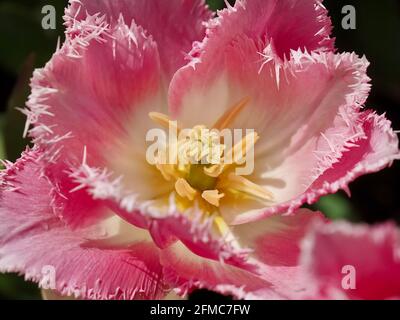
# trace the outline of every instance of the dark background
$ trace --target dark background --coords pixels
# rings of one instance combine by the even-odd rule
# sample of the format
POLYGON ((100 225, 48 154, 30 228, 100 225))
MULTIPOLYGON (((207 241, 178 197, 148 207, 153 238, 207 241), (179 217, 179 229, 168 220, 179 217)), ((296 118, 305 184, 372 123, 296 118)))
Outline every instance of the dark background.
MULTIPOLYGON (((63 37, 62 15, 67 0, 0 0, 0 152, 0 158, 15 160, 28 142, 21 139, 25 118, 15 107, 23 107, 29 93, 28 83, 34 68, 43 66, 50 58, 56 47, 58 37, 63 37), (48 4, 55 5, 57 12, 57 30, 42 30, 41 25, 42 16, 41 7, 48 4)), ((368 74, 372 79, 373 88, 367 106, 387 115, 396 130, 400 129, 400 55, 400 0, 325 0, 324 4, 328 9, 334 25, 334 35, 337 40, 336 45, 339 52, 354 51, 360 55, 365 54, 371 63, 368 74), (357 30, 345 30, 340 26, 344 16, 341 12, 344 5, 352 5, 356 8, 357 18, 357 30)), ((313 208, 322 210, 332 219, 343 219, 359 222, 375 223, 390 220, 400 221, 400 163, 397 162, 389 169, 363 177, 352 183, 350 187, 352 194, 351 200, 343 192, 323 198, 313 208)), ((40 299, 36 285, 24 282, 22 278, 15 275, 0 275, 0 299, 40 299)), ((215 10, 223 7, 223 0, 209 0, 210 7, 215 10)), ((203 292, 196 292, 192 298, 206 297, 215 299, 219 296, 203 292)))

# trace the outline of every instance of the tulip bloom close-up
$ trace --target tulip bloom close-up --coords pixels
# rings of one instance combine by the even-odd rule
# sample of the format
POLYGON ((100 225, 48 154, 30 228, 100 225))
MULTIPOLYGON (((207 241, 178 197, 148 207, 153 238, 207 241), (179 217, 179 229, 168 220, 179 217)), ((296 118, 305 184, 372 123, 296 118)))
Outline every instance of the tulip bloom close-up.
POLYGON ((38 284, 46 297, 86 299, 167 299, 171 296, 185 298, 201 288, 238 299, 400 299, 400 250, 399 231, 394 222, 373 226, 331 221, 316 204, 323 197, 343 190, 350 196, 350 183, 364 175, 388 169, 400 156, 398 137, 389 119, 369 106, 367 101, 371 88, 368 57, 337 49, 328 11, 319 0, 238 0, 215 13, 201 0, 70 0, 63 16, 65 32, 51 58, 45 66, 34 71, 26 106, 19 109, 27 118, 24 133, 30 144, 15 162, 5 161, 0 176, 0 272, 17 273, 38 284), (356 279, 348 279, 342 270, 357 270, 356 279))

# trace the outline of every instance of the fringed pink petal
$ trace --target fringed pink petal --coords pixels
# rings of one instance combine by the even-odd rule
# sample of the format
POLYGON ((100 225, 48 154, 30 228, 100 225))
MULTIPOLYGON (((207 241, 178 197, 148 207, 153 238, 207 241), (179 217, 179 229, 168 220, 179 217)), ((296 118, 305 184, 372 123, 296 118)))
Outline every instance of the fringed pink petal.
POLYGON ((162 278, 162 269, 159 263, 158 251, 151 241, 131 241, 128 247, 108 247, 101 243, 107 239, 107 229, 100 225, 96 225, 89 228, 82 228, 72 231, 53 214, 54 207, 58 205, 52 196, 54 192, 53 187, 42 174, 44 168, 40 162, 42 154, 36 149, 27 152, 14 164, 9 164, 7 169, 1 173, 0 230, 0 271, 5 272, 17 272, 25 275, 25 278, 39 283, 42 287, 55 285, 54 289, 64 295, 73 295, 85 299, 149 299, 162 297, 165 289, 162 278))
POLYGON ((69 166, 62 162, 55 164, 50 164, 45 161, 44 160, 43 177, 47 179, 48 183, 52 185, 52 197, 54 206, 53 210, 55 215, 66 224, 73 229, 92 225, 110 216, 110 210, 100 201, 94 198, 84 190, 80 189, 72 192, 78 185, 70 178, 70 174, 68 172, 69 166))
MULTIPOLYGON (((165 106, 163 95, 159 57, 156 43, 145 34, 143 30, 134 23, 127 25, 121 17, 112 28, 103 16, 96 14, 74 23, 68 29, 65 43, 54 55, 44 69, 36 70, 31 84, 32 90, 25 112, 28 116, 27 129, 32 125, 29 134, 33 141, 46 151, 46 157, 49 162, 68 160, 68 164, 77 164, 81 161, 85 145, 87 149, 87 156, 94 165, 102 165, 111 157, 109 149, 123 139, 129 140, 133 129, 145 145, 145 122, 142 117, 150 111, 159 110, 165 106)), ((130 141, 135 147, 136 141, 130 141)))
MULTIPOLYGON (((170 89, 170 109, 172 113, 183 121, 187 119, 180 114, 181 104, 192 103, 193 119, 197 119, 201 124, 207 124, 221 114, 221 109, 228 108, 237 102, 237 96, 234 92, 236 88, 224 82, 224 72, 232 54, 241 55, 239 60, 237 57, 231 65, 239 71, 257 66, 257 71, 261 70, 264 64, 272 61, 275 68, 274 73, 279 84, 282 66, 290 56, 292 50, 299 50, 307 52, 325 52, 334 50, 333 39, 328 38, 332 27, 326 11, 321 1, 311 0, 255 0, 251 1, 242 0, 236 1, 233 7, 228 4, 228 8, 219 12, 217 17, 209 21, 208 25, 207 34, 203 41, 195 44, 191 53, 192 61, 185 67, 179 70, 173 79, 170 89), (196 87, 214 88, 212 92, 202 98, 192 94, 191 90, 196 91, 196 87), (204 108, 208 109, 208 117, 204 115, 204 108), (248 45, 253 52, 248 52, 248 45)), ((256 81, 257 77, 251 76, 256 81)))
MULTIPOLYGON (((206 258, 222 261, 236 265, 251 270, 255 267, 251 263, 247 263, 248 250, 237 245, 234 239, 226 239, 216 232, 213 222, 213 218, 204 219, 204 215, 195 208, 186 212, 180 212, 175 206, 173 201, 171 201, 170 208, 166 211, 155 206, 150 202, 143 202, 137 201, 135 195, 127 192, 120 180, 111 180, 101 172, 93 171, 88 166, 85 170, 90 170, 85 177, 83 176, 74 177, 89 194, 95 199, 100 200, 105 203, 116 212, 125 220, 138 227, 148 229, 156 245, 160 248, 165 248, 173 244, 178 240, 182 242, 196 254, 206 258)), ((84 174, 81 170, 80 174, 84 174)))
POLYGON ((147 229, 158 247, 164 249, 179 240, 195 253, 203 257, 229 263, 251 270, 255 268, 251 263, 247 263, 248 250, 237 245, 234 239, 226 239, 216 232, 213 218, 211 217, 205 219, 203 213, 196 208, 181 213, 176 207, 174 198, 169 199, 169 209, 159 207, 157 201, 139 201, 134 193, 129 192, 121 179, 114 179, 105 171, 84 164, 72 173, 70 178, 79 185, 79 189, 84 190, 93 198, 105 204, 116 212, 125 220, 137 227, 147 229))
POLYGON ((352 225, 343 222, 326 225, 316 224, 305 239, 303 245, 302 259, 307 269, 310 283, 314 285, 314 293, 307 298, 322 299, 400 299, 400 242, 399 231, 394 224, 388 224, 376 226, 352 225))
POLYGON ((386 119, 384 115, 379 116, 371 111, 366 111, 359 114, 355 121, 363 130, 363 134, 346 146, 347 147, 334 158, 326 158, 331 160, 330 164, 305 192, 291 201, 269 209, 259 214, 258 217, 267 216, 274 212, 287 212, 292 213, 298 208, 305 203, 311 204, 316 202, 320 197, 329 194, 335 193, 340 190, 344 190, 349 193, 349 184, 360 176, 371 173, 377 172, 391 165, 396 160, 400 159, 399 142, 398 137, 393 130, 390 121, 386 119))
POLYGON ((341 189, 347 189, 347 185, 352 181, 359 176, 367 173, 376 172, 386 167, 391 165, 394 160, 400 159, 399 142, 397 134, 393 131, 391 122, 385 118, 385 115, 378 115, 369 110, 361 113, 358 120, 362 125, 365 136, 357 141, 349 150, 345 151, 337 161, 330 169, 325 171, 313 184, 311 189, 323 188, 330 184, 330 192, 335 192, 341 189))
POLYGON ((194 46, 192 53, 194 60, 203 60, 205 56, 215 56, 239 36, 246 36, 258 43, 261 42, 265 51, 260 53, 280 63, 290 55, 290 51, 299 49, 311 51, 334 51, 334 39, 329 38, 332 28, 330 19, 327 15, 327 10, 322 6, 322 1, 310 0, 238 0, 233 7, 228 4, 228 8, 218 12, 218 16, 208 23, 207 35, 203 42, 194 46))
POLYGON ((153 38, 157 44, 160 54, 163 70, 166 76, 167 84, 176 71, 185 64, 186 54, 191 50, 193 42, 202 40, 205 35, 205 29, 204 22, 208 21, 212 16, 206 5, 204 0, 171 0, 167 1, 159 0, 82 0, 78 1, 72 0, 70 8, 66 12, 67 25, 71 26, 77 21, 84 20, 87 11, 91 16, 98 13, 106 15, 106 20, 112 24, 118 21, 121 14, 129 25, 133 19, 137 24, 145 29, 153 38))
MULTIPOLYGON (((151 111, 166 111, 166 106, 157 45, 143 30, 132 22, 130 26, 126 25, 122 17, 111 27, 103 16, 95 14, 73 23, 69 26, 65 43, 55 54, 45 68, 35 72, 32 82, 32 92, 25 111, 28 117, 27 126, 34 125, 28 132, 35 143, 45 151, 46 173, 61 198, 67 199, 65 210, 60 210, 63 219, 72 226, 83 225, 97 219, 97 201, 93 201, 70 177, 71 168, 80 167, 83 158, 96 167, 107 167, 117 176, 128 175, 127 179, 136 182, 134 178, 150 181, 149 177, 156 176, 154 184, 160 185, 157 170, 147 170, 145 159, 146 141, 146 133, 153 124, 147 115, 151 111), (87 209, 93 206, 93 210, 80 210, 81 202, 87 209), (119 163, 120 158, 125 162, 119 163)), ((146 190, 155 190, 154 186, 149 183, 146 190)))

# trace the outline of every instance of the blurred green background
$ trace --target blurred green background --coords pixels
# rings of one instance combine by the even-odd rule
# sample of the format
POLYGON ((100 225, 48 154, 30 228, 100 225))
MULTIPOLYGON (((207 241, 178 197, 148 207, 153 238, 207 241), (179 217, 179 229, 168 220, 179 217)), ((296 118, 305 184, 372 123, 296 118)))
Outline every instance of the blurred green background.
MULTIPOLYGON (((0 0, 0 158, 14 161, 28 143, 21 138, 26 117, 14 108, 23 107, 29 93, 29 80, 35 67, 42 67, 55 50, 58 37, 63 37, 62 16, 67 0, 0 0), (55 6, 58 20, 56 30, 45 30, 41 29, 42 7, 49 4, 55 6)), ((338 51, 354 51, 360 55, 365 54, 372 63, 368 73, 373 80, 373 90, 367 105, 381 113, 386 112, 396 129, 400 129, 400 64, 398 60, 400 56, 400 0, 366 0, 360 1, 352 0, 326 0, 324 3, 332 16, 338 51), (345 30, 341 29, 342 7, 349 4, 354 5, 357 13, 357 30, 345 30)), ((400 207, 398 196, 400 188, 400 166, 396 163, 392 168, 360 179, 351 185, 352 195, 351 201, 343 192, 323 198, 312 208, 321 210, 330 218, 372 223, 393 219, 400 223, 400 207)), ((41 299, 36 285, 28 283, 16 275, 0 275, 0 299, 41 299)), ((213 11, 224 7, 224 0, 207 0, 213 11)))

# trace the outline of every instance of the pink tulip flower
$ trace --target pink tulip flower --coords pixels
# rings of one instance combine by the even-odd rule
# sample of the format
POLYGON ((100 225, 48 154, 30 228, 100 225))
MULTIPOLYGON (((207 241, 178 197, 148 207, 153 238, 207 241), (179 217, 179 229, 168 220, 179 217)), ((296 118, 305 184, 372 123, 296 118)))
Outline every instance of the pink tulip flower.
MULTIPOLYGON (((0 221, 0 271, 20 273, 46 288, 48 267, 54 267, 53 291, 86 299, 159 299, 173 290, 183 295, 196 288, 205 288, 240 298, 287 298, 305 288, 299 279, 299 244, 311 222, 324 220, 321 214, 300 209, 304 203, 312 204, 324 195, 348 188, 348 184, 361 175, 381 170, 399 158, 398 139, 385 117, 363 109, 370 87, 366 71, 369 62, 353 53, 335 53, 330 21, 324 8, 318 0, 242 0, 213 16, 201 0, 71 0, 65 15, 65 40, 44 68, 35 71, 31 84, 32 92, 24 112, 28 118, 26 132, 36 147, 26 151, 15 164, 7 163, 1 174, 0 221), (161 161, 162 151, 154 163, 149 163, 147 156, 149 144, 146 138, 150 130, 157 129, 167 132, 171 127, 177 130, 188 129, 194 134, 200 129, 253 130, 218 156, 242 153, 231 163, 188 164, 181 161, 172 164, 161 161), (254 170, 245 176, 237 173, 243 159, 253 153, 254 170)), ((177 141, 178 148, 195 152, 198 140, 177 141)), ((214 139, 209 147, 214 151, 222 144, 214 139)), ((216 154, 206 151, 205 158, 216 154)))

